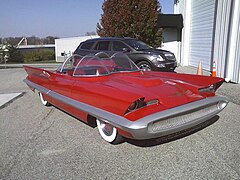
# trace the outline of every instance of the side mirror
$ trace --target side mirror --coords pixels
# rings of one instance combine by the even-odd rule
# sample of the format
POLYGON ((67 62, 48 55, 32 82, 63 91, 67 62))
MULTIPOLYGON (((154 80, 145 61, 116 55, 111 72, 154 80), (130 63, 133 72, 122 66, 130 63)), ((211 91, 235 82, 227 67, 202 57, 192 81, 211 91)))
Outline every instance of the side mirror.
POLYGON ((123 52, 129 52, 132 51, 128 48, 123 48, 123 52))

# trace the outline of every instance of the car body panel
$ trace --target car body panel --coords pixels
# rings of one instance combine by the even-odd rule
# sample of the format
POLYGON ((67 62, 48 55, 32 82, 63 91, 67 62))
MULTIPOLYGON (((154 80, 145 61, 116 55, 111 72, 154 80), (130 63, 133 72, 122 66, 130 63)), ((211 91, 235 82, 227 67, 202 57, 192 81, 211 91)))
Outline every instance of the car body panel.
MULTIPOLYGON (((205 76, 158 72, 130 71, 120 71, 107 74, 85 76, 87 75, 77 76, 64 72, 62 67, 62 72, 45 70, 43 69, 24 66, 28 76, 24 81, 29 87, 42 93, 47 101, 59 108, 88 123, 88 117, 89 115, 108 123, 118 128, 119 132, 124 136, 136 139, 146 139, 165 135, 189 128, 207 120, 217 114, 229 103, 227 98, 214 95, 217 88, 223 83, 224 79, 205 76), (129 108, 133 102, 144 102, 144 105, 130 111, 129 108)), ((91 60, 83 65, 90 67, 90 63, 97 63, 91 60)), ((75 68, 74 72, 80 68, 81 60, 75 68)), ((110 64, 110 60, 104 61, 107 68, 110 64)))

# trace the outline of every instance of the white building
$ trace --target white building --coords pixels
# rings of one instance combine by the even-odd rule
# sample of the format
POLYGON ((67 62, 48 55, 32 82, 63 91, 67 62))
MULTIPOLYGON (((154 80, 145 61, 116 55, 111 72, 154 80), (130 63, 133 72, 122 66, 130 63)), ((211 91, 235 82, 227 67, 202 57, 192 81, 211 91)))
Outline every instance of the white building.
POLYGON ((80 43, 87 40, 88 39, 94 38, 98 38, 100 36, 96 35, 92 35, 94 36, 85 36, 75 37, 65 38, 55 39, 55 51, 56 61, 59 62, 63 62, 68 56, 72 55, 72 54, 76 49, 80 43))
POLYGON ((160 14, 158 17, 158 27, 161 28, 162 28, 162 44, 161 49, 167 50, 172 52, 175 54, 177 62, 179 63, 181 58, 180 56, 181 52, 180 53, 182 31, 183 25, 183 18, 181 14, 160 14))
POLYGON ((192 66, 197 67, 198 63, 201 61, 205 70, 212 71, 213 61, 216 61, 217 75, 224 78, 228 81, 240 83, 240 0, 175 0, 174 11, 175 14, 182 14, 183 18, 182 38, 179 49, 180 49, 179 54, 175 55, 180 57, 180 64, 184 66, 192 66))

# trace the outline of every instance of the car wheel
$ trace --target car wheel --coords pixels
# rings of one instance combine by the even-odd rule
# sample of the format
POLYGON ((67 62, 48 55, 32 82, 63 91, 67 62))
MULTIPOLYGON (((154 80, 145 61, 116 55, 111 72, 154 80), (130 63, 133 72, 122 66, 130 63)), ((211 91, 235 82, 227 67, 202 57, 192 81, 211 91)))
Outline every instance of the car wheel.
POLYGON ((146 61, 142 61, 136 64, 138 65, 136 66, 140 67, 138 68, 144 71, 151 71, 152 69, 152 68, 151 64, 146 61))
POLYGON ((118 135, 117 129, 113 126, 107 123, 97 119, 96 121, 97 123, 98 130, 102 138, 106 141, 112 144, 118 144, 122 142, 123 142, 124 138, 119 134, 118 135))
POLYGON ((43 105, 46 106, 50 106, 51 105, 48 101, 44 100, 43 96, 41 92, 39 92, 40 99, 43 105))

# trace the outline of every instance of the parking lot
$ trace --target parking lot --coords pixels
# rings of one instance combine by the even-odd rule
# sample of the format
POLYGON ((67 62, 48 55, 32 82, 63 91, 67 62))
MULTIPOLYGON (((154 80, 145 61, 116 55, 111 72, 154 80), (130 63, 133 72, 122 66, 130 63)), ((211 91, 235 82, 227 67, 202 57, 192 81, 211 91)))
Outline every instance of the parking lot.
MULTIPOLYGON (((37 94, 33 93, 22 81, 27 75, 22 68, 11 68, 7 69, 0 69, 0 93, 17 93, 23 92, 24 94, 0 108, 0 179, 115 179, 240 179, 240 119, 239 115, 240 109, 239 95, 240 89, 240 85, 224 84, 218 92, 230 98, 230 102, 226 108, 219 114, 219 118, 214 119, 211 125, 190 135, 169 140, 158 139, 146 141, 137 141, 127 140, 127 142, 117 145, 111 145, 102 140, 96 128, 92 128, 73 117, 52 106, 48 107, 44 107, 41 103, 37 94)), ((180 72, 185 70, 179 69, 180 72)))

